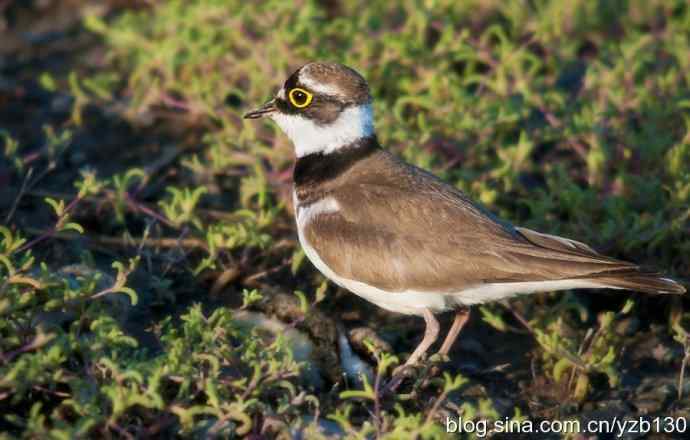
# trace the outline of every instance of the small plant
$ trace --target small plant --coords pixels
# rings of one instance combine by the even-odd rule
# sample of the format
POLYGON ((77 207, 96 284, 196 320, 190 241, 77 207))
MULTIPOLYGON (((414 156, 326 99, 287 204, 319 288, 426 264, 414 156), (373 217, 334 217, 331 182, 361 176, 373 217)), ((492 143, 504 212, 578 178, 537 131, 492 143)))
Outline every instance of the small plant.
POLYGON ((537 328, 533 329, 536 339, 543 350, 542 357, 546 369, 551 368, 551 376, 555 382, 563 383, 573 399, 577 401, 582 401, 586 399, 591 389, 591 375, 598 373, 606 375, 610 387, 616 388, 620 381, 620 377, 617 366, 617 359, 625 339, 616 333, 613 327, 616 322, 630 313, 634 305, 633 300, 628 300, 619 312, 602 312, 598 317, 598 326, 587 330, 583 338, 579 341, 563 336, 564 318, 559 316, 546 326, 546 331, 537 328))

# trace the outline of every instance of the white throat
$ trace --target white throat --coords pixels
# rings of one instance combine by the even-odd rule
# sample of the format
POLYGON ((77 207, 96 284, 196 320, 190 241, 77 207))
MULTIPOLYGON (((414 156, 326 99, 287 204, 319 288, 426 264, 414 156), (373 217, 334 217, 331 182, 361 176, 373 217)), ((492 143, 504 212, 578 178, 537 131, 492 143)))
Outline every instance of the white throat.
POLYGON ((311 154, 318 153, 328 154, 361 138, 374 134, 373 113, 371 103, 347 108, 343 111, 334 122, 326 125, 318 125, 313 121, 300 115, 290 115, 274 112, 271 116, 281 129, 292 141, 298 158, 311 154))

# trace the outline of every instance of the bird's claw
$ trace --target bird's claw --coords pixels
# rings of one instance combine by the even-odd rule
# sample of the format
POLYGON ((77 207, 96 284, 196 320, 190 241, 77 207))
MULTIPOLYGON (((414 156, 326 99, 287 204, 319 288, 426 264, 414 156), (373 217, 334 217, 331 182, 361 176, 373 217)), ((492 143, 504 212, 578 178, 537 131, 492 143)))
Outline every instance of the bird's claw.
POLYGON ((441 366, 450 360, 447 354, 437 353, 421 363, 411 364, 404 364, 395 368, 392 373, 391 378, 386 387, 386 392, 395 392, 405 379, 417 376, 435 376, 439 373, 441 366))
POLYGON ((392 373, 391 379, 388 383, 386 387, 386 392, 395 392, 402 382, 408 377, 412 377, 416 372, 420 365, 414 364, 404 364, 395 368, 392 373))

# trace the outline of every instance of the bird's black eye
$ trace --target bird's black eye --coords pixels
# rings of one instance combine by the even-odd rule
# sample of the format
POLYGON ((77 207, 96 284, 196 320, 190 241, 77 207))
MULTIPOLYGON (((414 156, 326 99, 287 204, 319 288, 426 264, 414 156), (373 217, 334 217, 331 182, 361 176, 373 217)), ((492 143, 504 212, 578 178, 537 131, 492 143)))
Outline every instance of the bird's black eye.
POLYGON ((313 98, 312 94, 305 90, 300 88, 294 88, 289 91, 288 96, 290 103, 294 106, 298 108, 304 108, 308 106, 311 102, 313 98))

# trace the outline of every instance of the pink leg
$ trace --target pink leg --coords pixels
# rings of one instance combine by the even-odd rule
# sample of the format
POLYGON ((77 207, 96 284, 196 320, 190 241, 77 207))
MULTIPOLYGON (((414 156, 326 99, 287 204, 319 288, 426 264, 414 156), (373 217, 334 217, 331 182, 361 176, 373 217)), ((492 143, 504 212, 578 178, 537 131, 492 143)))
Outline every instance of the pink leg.
POLYGON ((439 331, 439 323, 429 309, 425 309, 423 316, 426 323, 426 327, 423 339, 405 363, 406 366, 416 364, 420 358, 424 355, 432 344, 437 340, 439 331))
POLYGON ((425 354, 431 345, 437 340, 440 327, 438 322, 429 309, 425 309, 423 314, 426 324, 424 336, 422 340, 417 347, 404 364, 397 367, 393 372, 393 376, 386 389, 391 392, 396 390, 402 382, 404 378, 404 371, 409 367, 417 363, 421 357, 425 354))
POLYGON ((439 351, 439 353, 443 355, 447 355, 458 336, 460 332, 467 322, 469 318, 470 314, 470 309, 468 308, 457 309, 454 320, 450 329, 439 351))

